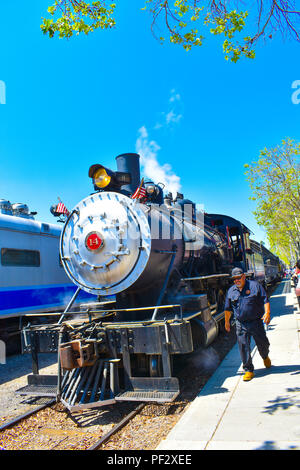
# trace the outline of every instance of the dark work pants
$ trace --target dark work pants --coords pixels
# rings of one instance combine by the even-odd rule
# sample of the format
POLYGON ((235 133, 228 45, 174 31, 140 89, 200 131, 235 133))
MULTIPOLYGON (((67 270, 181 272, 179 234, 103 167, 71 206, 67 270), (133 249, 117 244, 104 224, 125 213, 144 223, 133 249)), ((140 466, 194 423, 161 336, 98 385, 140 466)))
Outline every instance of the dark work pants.
POLYGON ((257 346, 260 356, 264 359, 268 358, 270 344, 266 335, 263 321, 260 319, 248 322, 241 322, 238 320, 236 320, 236 330, 237 340, 242 361, 244 370, 247 371, 253 372, 254 369, 251 357, 251 346, 250 348, 251 336, 252 336, 257 346))

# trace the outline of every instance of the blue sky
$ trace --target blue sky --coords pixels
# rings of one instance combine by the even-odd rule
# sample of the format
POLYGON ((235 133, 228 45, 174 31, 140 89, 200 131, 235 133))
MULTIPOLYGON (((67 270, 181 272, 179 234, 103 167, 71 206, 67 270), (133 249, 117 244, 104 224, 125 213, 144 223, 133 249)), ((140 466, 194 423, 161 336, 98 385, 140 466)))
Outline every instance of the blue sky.
POLYGON ((142 150, 159 172, 164 171, 169 179, 177 182, 185 196, 204 206, 205 211, 229 214, 244 222, 253 232, 258 241, 265 240, 264 232, 258 227, 252 214, 255 204, 249 200, 251 193, 245 178, 243 164, 257 160, 261 148, 277 146, 285 136, 299 140, 300 106, 292 103, 292 82, 300 79, 299 60, 299 44, 278 37, 259 46, 255 60, 242 59, 238 64, 224 61, 219 39, 207 34, 205 46, 186 52, 177 46, 166 44, 162 46, 152 35, 150 29, 151 20, 149 14, 140 10, 143 5, 140 1, 120 2, 117 15, 117 27, 110 31, 97 31, 89 36, 75 37, 69 40, 49 39, 40 32, 40 23, 51 0, 1 2, 0 11, 0 80, 6 84, 6 104, 0 104, 0 198, 6 198, 13 202, 24 202, 39 213, 37 218, 54 223, 55 219, 48 209, 60 197, 70 209, 93 190, 87 174, 89 166, 98 162, 114 169, 116 156, 122 153, 142 150))

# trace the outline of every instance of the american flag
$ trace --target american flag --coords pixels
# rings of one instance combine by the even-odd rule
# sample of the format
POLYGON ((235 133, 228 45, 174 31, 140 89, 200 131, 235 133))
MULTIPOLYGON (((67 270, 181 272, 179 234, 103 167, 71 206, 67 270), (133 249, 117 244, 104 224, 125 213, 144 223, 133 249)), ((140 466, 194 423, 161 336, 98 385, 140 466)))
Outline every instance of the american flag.
POLYGON ((60 201, 57 206, 56 208, 56 212, 60 214, 64 214, 68 216, 69 214, 69 212, 64 204, 60 201))
POLYGON ((144 197, 146 197, 146 190, 143 186, 144 179, 142 179, 140 186, 139 186, 131 197, 133 198, 131 199, 140 199, 144 197))

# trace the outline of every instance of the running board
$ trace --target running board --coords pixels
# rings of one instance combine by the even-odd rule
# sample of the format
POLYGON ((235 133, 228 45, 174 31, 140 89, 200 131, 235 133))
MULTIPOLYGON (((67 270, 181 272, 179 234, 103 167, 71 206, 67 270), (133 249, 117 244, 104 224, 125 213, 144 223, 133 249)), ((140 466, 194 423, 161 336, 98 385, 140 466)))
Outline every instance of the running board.
POLYGON ((230 275, 231 274, 227 274, 223 273, 224 274, 219 274, 205 275, 193 277, 181 278, 181 281, 191 281, 204 280, 208 280, 212 279, 229 277, 230 275))
POLYGON ((137 401, 148 402, 165 403, 174 401, 180 392, 178 379, 175 377, 129 377, 130 385, 129 389, 120 394, 115 397, 116 401, 137 401))
POLYGON ((23 395, 28 395, 40 397, 56 397, 57 393, 57 375, 48 375, 32 374, 27 376, 28 385, 25 386, 15 391, 16 394, 23 395))
POLYGON ((61 401, 64 406, 70 411, 76 411, 94 408, 112 404, 118 401, 131 401, 164 403, 174 401, 180 392, 178 378, 174 377, 128 377, 127 389, 120 394, 117 364, 120 360, 112 359, 105 360, 96 360, 95 365, 72 369, 66 372, 62 378, 60 388, 58 385, 58 377, 55 375, 46 375, 32 374, 27 377, 28 385, 17 390, 16 393, 22 395, 28 395, 42 397, 53 397, 61 401))

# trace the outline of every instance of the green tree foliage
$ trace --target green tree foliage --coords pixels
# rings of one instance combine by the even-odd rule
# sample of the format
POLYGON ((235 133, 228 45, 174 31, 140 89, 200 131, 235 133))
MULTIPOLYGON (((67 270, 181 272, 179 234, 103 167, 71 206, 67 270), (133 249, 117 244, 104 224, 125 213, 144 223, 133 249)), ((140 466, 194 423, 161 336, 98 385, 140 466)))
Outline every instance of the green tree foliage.
POLYGON ((245 165, 247 179, 253 192, 252 200, 256 201, 257 207, 254 213, 257 221, 266 231, 271 250, 278 254, 287 264, 291 258, 300 257, 299 245, 300 239, 300 166, 299 162, 300 148, 300 144, 290 139, 284 139, 279 146, 269 149, 265 148, 260 153, 258 161, 245 165))
POLYGON ((78 36, 81 32, 87 34, 99 28, 104 29, 111 28, 116 25, 113 16, 115 7, 114 3, 109 4, 109 6, 106 5, 107 2, 101 0, 88 3, 84 1, 66 0, 55 0, 55 4, 48 8, 48 13, 53 17, 48 19, 44 18, 41 27, 44 34, 48 34, 51 39, 56 34, 61 38, 70 38, 74 33, 78 36))
MULTIPOLYGON (((178 44, 188 51, 193 47, 202 45, 205 39, 204 33, 208 29, 211 34, 223 37, 223 50, 226 60, 237 62, 241 57, 254 58, 256 44, 260 38, 271 38, 275 31, 280 31, 284 34, 289 34, 299 41, 298 24, 300 13, 293 5, 294 0, 256 0, 252 2, 247 0, 242 4, 244 8, 240 9, 238 0, 145 0, 143 10, 149 10, 152 20, 151 29, 154 35, 163 43, 166 38, 165 34, 157 36, 156 31, 165 31, 171 43, 178 44), (247 18, 251 12, 251 21, 247 18), (243 10, 247 5, 249 10, 243 10)), ((41 30, 51 38, 57 35, 61 38, 66 38, 83 33, 87 34, 97 29, 108 29, 114 27, 116 23, 114 16, 116 4, 106 0, 89 2, 77 0, 55 0, 54 4, 48 8, 49 18, 43 18, 41 30)))

